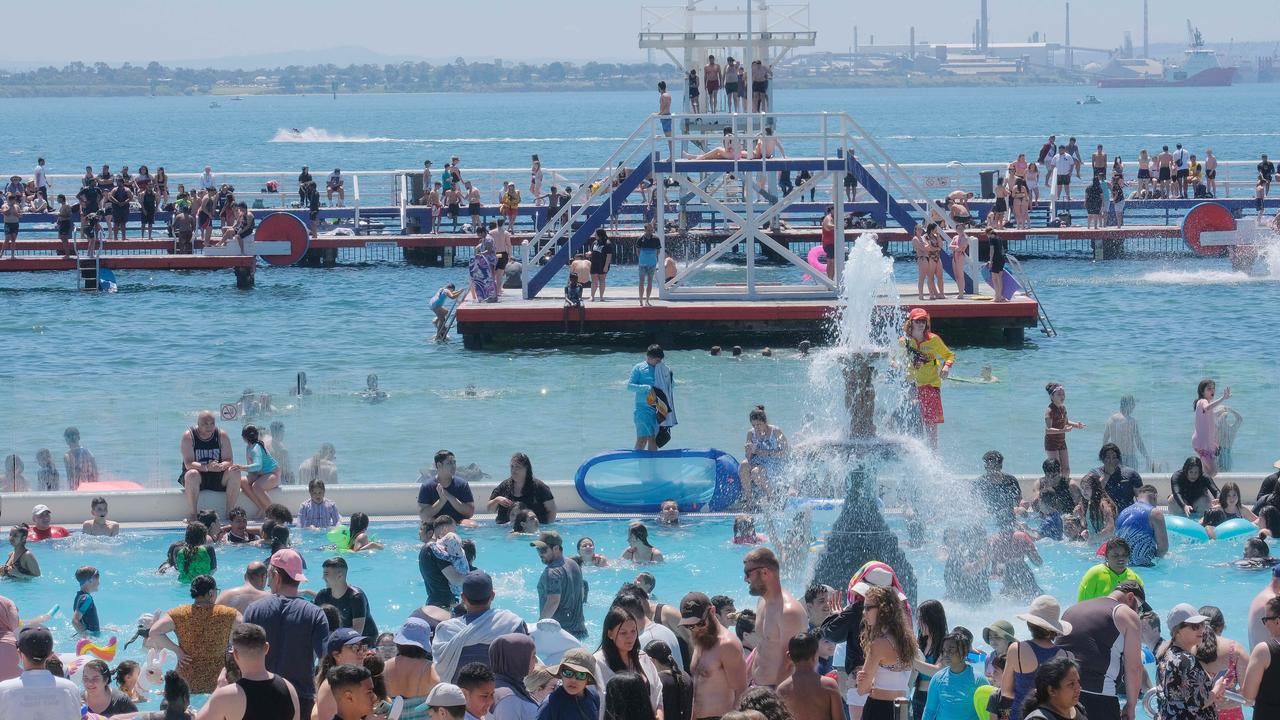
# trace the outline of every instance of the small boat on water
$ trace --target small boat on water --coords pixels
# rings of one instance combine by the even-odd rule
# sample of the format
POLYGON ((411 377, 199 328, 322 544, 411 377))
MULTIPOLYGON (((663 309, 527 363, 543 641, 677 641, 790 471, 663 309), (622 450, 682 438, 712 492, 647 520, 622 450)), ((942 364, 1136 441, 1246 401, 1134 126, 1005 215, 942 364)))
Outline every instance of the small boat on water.
POLYGON ((1084 105, 1094 105, 1101 104, 1101 102, 1096 96, 1092 95, 1087 95, 1085 98, 1077 100, 1077 104, 1084 105))
POLYGON ((217 101, 213 101, 209 104, 209 108, 213 109, 220 108, 221 106, 217 101))

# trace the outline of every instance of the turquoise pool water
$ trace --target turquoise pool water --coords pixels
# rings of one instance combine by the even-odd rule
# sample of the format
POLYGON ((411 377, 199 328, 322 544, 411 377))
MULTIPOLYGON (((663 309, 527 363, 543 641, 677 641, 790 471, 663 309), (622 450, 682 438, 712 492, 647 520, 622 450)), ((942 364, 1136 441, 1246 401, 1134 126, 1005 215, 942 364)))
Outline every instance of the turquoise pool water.
MULTIPOLYGON (((65 540, 32 544, 45 576, 31 581, 0 580, 0 593, 14 599, 24 617, 38 615, 56 603, 68 608, 76 590, 72 572, 86 563, 98 568, 103 578, 96 598, 105 634, 131 635, 138 615, 190 602, 189 594, 172 573, 160 577, 154 573, 169 543, 181 537, 177 530, 130 532, 118 538, 73 537, 65 540)), ((674 604, 689 590, 733 596, 739 609, 755 607, 742 579, 740 558, 749 548, 732 544, 732 519, 686 517, 680 528, 661 528, 650 522, 652 542, 668 557, 665 564, 643 567, 613 562, 610 567, 586 569, 590 590, 586 615, 592 643, 598 641, 600 622, 616 589, 643 568, 656 576, 655 600, 674 604)), ((1266 583, 1268 575, 1218 566, 1240 556, 1243 539, 1191 545, 1174 537, 1172 553, 1154 568, 1140 569, 1152 605, 1162 613, 1178 602, 1219 605, 1226 616, 1227 636, 1244 641, 1244 623, 1250 598, 1266 583)), ((375 524, 371 531, 388 546, 381 553, 344 555, 350 564, 349 582, 366 591, 380 629, 395 629, 426 597, 418 572, 416 530, 408 524, 375 524)), ((492 525, 461 531, 478 543, 477 566, 493 575, 498 605, 536 620, 536 583, 542 568, 526 537, 515 537, 492 525)), ((944 598, 949 623, 978 631, 997 618, 1012 619, 1025 605, 1001 597, 994 583, 992 604, 974 608, 945 600, 942 571, 945 548, 932 539, 910 553, 919 581, 919 599, 944 598)), ((1035 571, 1041 587, 1067 605, 1074 601, 1079 575, 1096 561, 1090 548, 1073 543, 1042 542, 1037 545, 1046 565, 1035 571)), ((564 521, 554 525, 569 543, 589 534, 602 554, 616 559, 625 547, 627 518, 616 517, 605 520, 564 521)), ((266 550, 257 547, 219 546, 219 588, 238 586, 246 563, 266 558, 266 550)), ((322 532, 299 532, 295 543, 308 561, 310 581, 303 588, 322 589, 320 565, 327 556, 322 532)), ((60 652, 70 652, 74 645, 68 616, 63 612, 52 623, 60 652)), ((784 585, 795 595, 803 594, 803 578, 792 577, 784 585)), ((120 658, 141 659, 138 642, 120 658)))

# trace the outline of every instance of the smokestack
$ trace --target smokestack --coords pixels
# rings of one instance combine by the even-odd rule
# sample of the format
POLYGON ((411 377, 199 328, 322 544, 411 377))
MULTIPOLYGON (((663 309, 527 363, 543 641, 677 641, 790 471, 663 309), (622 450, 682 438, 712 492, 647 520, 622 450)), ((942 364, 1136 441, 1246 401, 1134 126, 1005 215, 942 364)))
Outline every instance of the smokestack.
POLYGON ((1143 0, 1143 58, 1149 58, 1149 51, 1148 0, 1143 0))
POLYGON ((980 20, 976 18, 974 28, 972 35, 972 42, 975 50, 981 50, 981 39, 980 20))
POLYGON ((909 45, 910 47, 908 55, 909 59, 914 60, 915 58, 916 50, 915 27, 910 25, 909 40, 909 45))
POLYGON ((986 0, 981 0, 980 22, 979 33, 979 49, 985 53, 988 49, 989 43, 988 5, 986 0))
POLYGON ((855 55, 859 53, 859 46, 858 27, 859 26, 855 25, 853 31, 853 49, 855 55))
POLYGON ((1065 2, 1065 28, 1066 64, 1068 69, 1074 68, 1073 59, 1073 52, 1071 48, 1071 40, 1070 31, 1071 27, 1070 18, 1070 2, 1065 2))

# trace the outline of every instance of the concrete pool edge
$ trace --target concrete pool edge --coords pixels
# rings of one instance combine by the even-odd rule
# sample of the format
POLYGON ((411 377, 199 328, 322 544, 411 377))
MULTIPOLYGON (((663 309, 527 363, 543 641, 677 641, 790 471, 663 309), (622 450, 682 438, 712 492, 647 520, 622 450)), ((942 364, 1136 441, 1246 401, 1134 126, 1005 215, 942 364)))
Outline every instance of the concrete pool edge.
MULTIPOLYGON (((54 523, 69 527, 89 518, 89 501, 99 493, 108 500, 110 507, 109 518, 127 524, 152 523, 168 527, 186 516, 186 504, 182 489, 175 487, 162 489, 61 492, 36 492, 6 493, 0 496, 0 522, 9 525, 30 521, 30 509, 40 503, 51 508, 54 523)), ((417 484, 411 483, 381 484, 338 484, 327 487, 325 496, 333 500, 344 517, 361 510, 377 520, 413 519, 416 515, 417 484)), ((573 482, 560 481, 547 483, 555 496, 558 512, 565 514, 607 515, 588 506, 579 495, 573 482)), ((1219 473, 1217 483, 1234 482, 1240 486, 1242 498, 1253 498, 1264 475, 1249 473, 1219 473)), ((294 511, 308 498, 307 487, 290 484, 271 491, 271 498, 294 511)), ((484 509, 489 495, 500 481, 484 480, 471 483, 478 517, 492 517, 484 509)), ((225 502, 221 493, 201 492, 199 507, 217 510, 221 517, 225 512, 225 502)), ((1020 474, 1018 478, 1025 498, 1033 492, 1038 476, 1020 474)), ((1167 478, 1147 478, 1163 495, 1167 493, 1167 478)), ((239 505, 252 512, 253 506, 241 495, 239 505)), ((617 516, 630 516, 636 513, 611 513, 617 516)))

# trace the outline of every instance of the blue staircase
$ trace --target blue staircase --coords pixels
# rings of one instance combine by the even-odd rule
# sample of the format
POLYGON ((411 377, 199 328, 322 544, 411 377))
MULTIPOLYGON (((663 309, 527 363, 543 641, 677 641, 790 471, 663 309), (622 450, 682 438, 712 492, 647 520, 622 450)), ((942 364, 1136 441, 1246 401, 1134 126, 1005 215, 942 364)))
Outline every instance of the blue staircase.
POLYGON ((569 261, 571 257, 582 250, 596 230, 608 222, 613 207, 621 207, 628 196, 638 188, 642 181, 651 175, 653 164, 653 157, 647 154, 641 161, 608 196, 600 196, 598 205, 589 208, 580 226, 573 230, 568 243, 559 248, 555 254, 527 282, 526 300, 535 297, 569 261))

